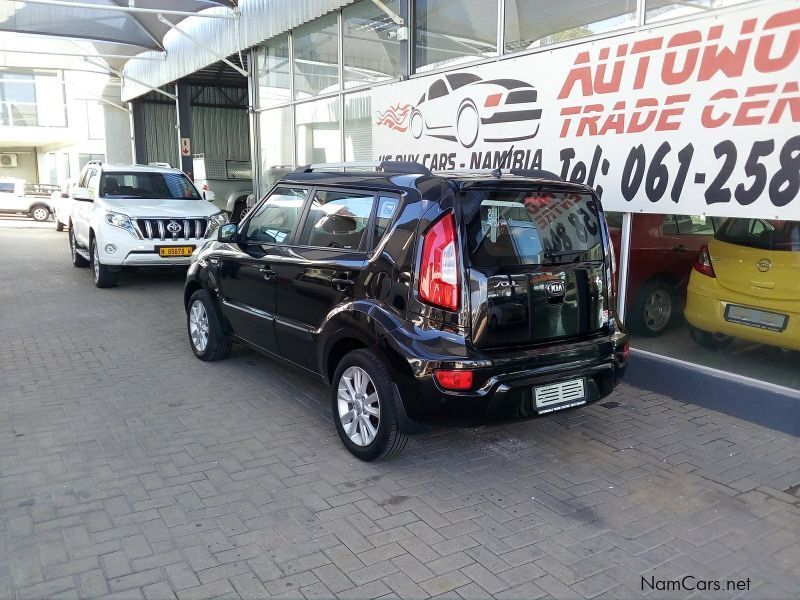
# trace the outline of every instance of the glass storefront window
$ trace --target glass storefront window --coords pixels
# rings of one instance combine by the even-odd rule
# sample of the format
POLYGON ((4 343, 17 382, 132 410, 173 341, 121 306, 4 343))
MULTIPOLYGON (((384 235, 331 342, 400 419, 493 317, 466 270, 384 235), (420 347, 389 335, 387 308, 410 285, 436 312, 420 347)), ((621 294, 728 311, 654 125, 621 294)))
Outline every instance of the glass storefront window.
POLYGON ((293 46, 295 98, 300 99, 339 90, 338 14, 331 13, 297 28, 293 33, 293 46))
POLYGON ((344 96, 345 112, 344 135, 346 161, 363 161, 372 160, 372 129, 371 106, 371 91, 365 91, 344 96))
MULTIPOLYGON (((342 10, 343 28, 343 49, 344 83, 345 88, 368 84, 396 78, 401 75, 401 47, 398 38, 398 26, 393 19, 372 0, 363 0, 342 10)), ((400 0, 383 0, 382 4, 394 15, 399 14, 400 0)))
POLYGON ((415 10, 415 71, 421 72, 472 61, 497 55, 497 2, 484 0, 415 0, 414 6, 415 10))
POLYGON ((259 108, 265 108, 290 102, 290 82, 289 48, 287 35, 282 35, 257 50, 257 75, 259 108))
POLYGON ((43 73, 41 72, 29 73, 0 69, 0 126, 66 126, 66 109, 63 84, 58 74, 54 72, 43 73))
MULTIPOLYGON (((656 214, 633 214, 632 220, 625 322, 631 331, 633 347, 791 388, 800 389, 800 315, 800 223, 787 221, 656 214)), ((619 229, 610 223, 612 238, 618 247, 619 229)))
POLYGON ((678 2, 674 0, 646 0, 645 7, 645 22, 652 23, 676 18, 700 15, 714 9, 718 9, 753 1, 754 0, 694 0, 691 2, 678 2))
POLYGON ((294 164, 292 146, 292 108, 288 106, 261 112, 258 116, 261 161, 260 166, 260 191, 262 195, 268 191, 281 176, 292 170, 294 164))
POLYGON ((509 53, 544 46, 615 30, 636 26, 637 0, 612 0, 603 2, 587 3, 578 10, 572 4, 557 2, 550 0, 505 0, 505 33, 504 50, 509 53))
POLYGON ((296 155, 298 164, 337 162, 341 161, 341 154, 340 105, 338 96, 311 102, 307 102, 296 105, 295 109, 296 131, 296 155))

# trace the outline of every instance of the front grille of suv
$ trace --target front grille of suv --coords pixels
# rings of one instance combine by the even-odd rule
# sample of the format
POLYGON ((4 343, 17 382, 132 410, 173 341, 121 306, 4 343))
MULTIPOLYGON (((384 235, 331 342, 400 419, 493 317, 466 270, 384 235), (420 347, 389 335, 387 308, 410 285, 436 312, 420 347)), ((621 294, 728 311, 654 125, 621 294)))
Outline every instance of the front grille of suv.
POLYGON ((206 218, 177 219, 163 218, 153 218, 149 219, 137 219, 136 224, 143 238, 147 240, 186 240, 202 238, 206 232, 208 224, 206 218))

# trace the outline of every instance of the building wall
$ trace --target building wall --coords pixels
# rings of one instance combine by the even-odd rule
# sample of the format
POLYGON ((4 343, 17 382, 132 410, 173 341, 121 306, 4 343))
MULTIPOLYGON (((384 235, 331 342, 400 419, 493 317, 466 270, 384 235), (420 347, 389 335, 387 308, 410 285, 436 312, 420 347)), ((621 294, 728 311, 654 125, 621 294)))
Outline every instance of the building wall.
POLYGON ((37 182, 38 171, 37 166, 36 151, 36 147, 3 147, 0 151, 4 153, 17 153, 18 167, 4 167, 0 166, 0 178, 8 178, 21 179, 27 182, 37 182))
MULTIPOLYGON (((192 98, 191 115, 191 154, 203 154, 216 159, 250 160, 249 122, 246 101, 244 106, 232 106, 229 98, 240 98, 246 92, 237 88, 225 88, 226 96, 220 89, 209 86, 188 86, 188 92, 192 98)), ((177 166, 179 157, 178 138, 176 127, 177 119, 175 103, 152 93, 136 102, 135 125, 137 144, 142 150, 141 162, 166 162, 177 166)))

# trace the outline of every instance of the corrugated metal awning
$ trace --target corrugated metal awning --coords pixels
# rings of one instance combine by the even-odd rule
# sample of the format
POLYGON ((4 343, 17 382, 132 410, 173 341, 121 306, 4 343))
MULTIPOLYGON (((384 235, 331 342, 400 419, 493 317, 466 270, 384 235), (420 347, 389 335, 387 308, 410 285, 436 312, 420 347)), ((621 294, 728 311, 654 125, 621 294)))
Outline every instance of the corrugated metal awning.
MULTIPOLYGON (((200 41, 218 55, 229 56, 249 48, 316 18, 352 3, 356 0, 239 0, 238 5, 240 19, 234 20, 188 18, 181 23, 181 29, 200 41)), ((163 37, 163 46, 166 51, 166 60, 155 63, 151 61, 130 61, 124 66, 123 73, 150 86, 158 87, 177 80, 218 61, 218 57, 171 30, 163 37)), ((147 93, 148 89, 126 78, 122 92, 122 99, 126 101, 147 93)))

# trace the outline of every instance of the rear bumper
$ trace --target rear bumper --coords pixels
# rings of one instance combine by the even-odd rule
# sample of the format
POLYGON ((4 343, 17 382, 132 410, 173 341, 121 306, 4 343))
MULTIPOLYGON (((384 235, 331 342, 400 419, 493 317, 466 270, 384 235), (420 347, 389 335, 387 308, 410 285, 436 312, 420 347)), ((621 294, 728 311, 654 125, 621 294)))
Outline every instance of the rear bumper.
MULTIPOLYGON (((412 348, 419 350, 419 344, 409 346, 408 331, 391 332, 385 339, 385 351, 395 357, 393 377, 401 394, 404 411, 410 420, 421 423, 468 422, 535 417, 560 409, 589 404, 610 394, 622 378, 628 363, 622 351, 628 337, 625 333, 608 334, 584 341, 495 354, 466 350, 463 356, 448 355, 402 358, 402 349, 412 348), (583 378, 585 394, 583 400, 566 402, 537 411, 534 400, 534 387, 583 378), (442 389, 432 375, 439 368, 467 368, 474 371, 475 389, 463 392, 442 389), (397 365, 402 360, 407 364, 397 365)), ((432 343, 428 335, 418 339, 434 347, 448 345, 432 343)))
POLYGON ((716 280, 692 272, 692 278, 687 293, 687 300, 684 315, 687 321, 693 326, 704 331, 723 334, 748 341, 796 350, 800 350, 800 312, 795 301, 781 301, 765 302, 751 296, 723 288, 716 280), (732 304, 789 315, 785 330, 779 332, 726 321, 725 311, 728 304, 732 304))

